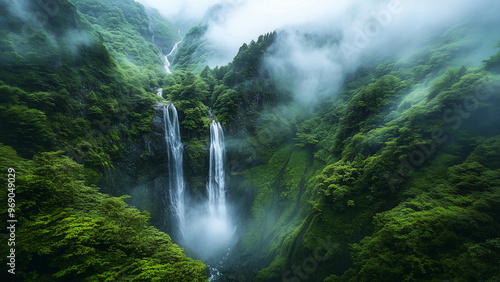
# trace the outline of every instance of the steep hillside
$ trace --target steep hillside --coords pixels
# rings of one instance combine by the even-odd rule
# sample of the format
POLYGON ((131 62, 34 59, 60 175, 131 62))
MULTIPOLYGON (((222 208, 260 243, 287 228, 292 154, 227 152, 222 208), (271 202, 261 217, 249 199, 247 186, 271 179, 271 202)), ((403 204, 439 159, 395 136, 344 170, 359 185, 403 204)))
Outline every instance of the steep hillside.
MULTIPOLYGON (((346 4, 349 13, 336 14, 334 7, 324 22, 304 21, 265 33, 242 45, 229 64, 208 67, 227 46, 216 46, 210 32, 216 23, 221 31, 234 15, 245 19, 244 8, 284 16, 297 7, 307 15, 307 7, 321 7, 327 2, 299 1, 284 11, 267 3, 256 7, 245 1, 231 5, 216 5, 209 9, 202 23, 188 31, 172 63, 173 74, 165 71, 162 58, 181 39, 178 29, 165 20, 157 10, 147 9, 134 0, 59 0, 50 5, 44 2, 0 0, 0 148, 0 167, 13 184, 0 191, 4 222, 15 217, 15 271, 21 280, 36 281, 388 281, 498 281, 500 270, 500 59, 498 25, 494 1, 454 2, 465 11, 454 11, 446 0, 432 10, 421 0, 422 10, 399 11, 398 1, 361 5, 346 4), (360 23, 356 16, 380 5, 384 8, 360 23), (423 11, 432 21, 417 18, 423 11)), ((3 266, 8 265, 12 234, 0 233, 3 266)))
MULTIPOLYGON (((289 145, 271 145, 272 155, 266 164, 242 172, 236 177, 244 177, 240 189, 254 187, 255 199, 247 232, 242 238, 243 253, 255 255, 261 253, 271 265, 258 273, 256 281, 273 281, 281 279, 300 279, 320 281, 332 274, 326 281, 378 281, 450 279, 457 277, 465 279, 495 280, 497 269, 493 262, 498 259, 498 211, 499 172, 493 160, 498 151, 499 126, 500 82, 498 75, 488 71, 497 59, 494 55, 480 67, 455 66, 471 47, 465 39, 468 30, 454 29, 435 39, 434 44, 418 53, 409 61, 402 63, 387 57, 372 65, 365 65, 343 84, 339 97, 322 103, 310 118, 295 118, 290 125, 294 133, 295 150, 289 145), (476 248, 480 248, 483 255, 477 255, 476 248), (448 60, 435 60, 440 57, 448 60)), ((269 134, 267 139, 270 144, 275 134, 269 134)))
POLYGON ((159 54, 168 54, 174 45, 180 38, 176 28, 169 23, 160 16, 157 10, 152 9, 147 12, 145 8, 139 3, 132 0, 101 1, 93 0, 73 0, 72 3, 74 3, 79 12, 92 24, 94 29, 102 36, 104 44, 123 70, 127 72, 140 72, 142 83, 149 83, 150 89, 155 89, 161 86, 161 80, 165 75, 162 58, 159 54))
MULTIPOLYGON (((363 281, 452 279, 456 276, 469 281, 476 275, 481 280, 495 279, 499 251, 495 244, 498 237, 498 169, 492 162, 497 151, 499 99, 500 80, 496 72, 497 54, 482 63, 463 60, 477 49, 477 42, 470 40, 470 34, 478 28, 467 21, 461 25, 433 34, 427 46, 413 52, 411 57, 402 60, 387 52, 348 74, 340 89, 327 89, 324 93, 338 93, 332 98, 323 100, 313 111, 294 102, 287 76, 295 77, 291 68, 286 75, 279 76, 279 69, 264 67, 264 62, 283 50, 275 46, 285 43, 289 32, 268 35, 240 48, 240 52, 228 66, 213 69, 205 68, 196 79, 176 73, 182 83, 167 91, 167 97, 181 106, 181 111, 192 113, 177 93, 191 84, 199 88, 199 102, 212 107, 219 121, 224 124, 228 134, 228 163, 231 173, 229 194, 239 206, 245 225, 238 250, 232 253, 234 261, 247 260, 229 267, 228 274, 247 278, 249 270, 258 272, 255 281, 271 281, 301 279, 309 281, 363 281), (240 198, 251 198, 251 204, 240 198)), ((321 47, 334 48, 336 41, 313 33, 303 36, 321 47)), ((186 129, 200 119, 195 116, 181 116, 186 129)), ((484 60, 493 54, 483 53, 484 60)))
POLYGON ((199 74, 207 64, 207 58, 209 58, 212 53, 203 38, 208 26, 201 25, 191 28, 184 38, 183 43, 180 47, 178 52, 176 53, 172 62, 174 69, 180 71, 185 71, 192 72, 196 74, 199 74))
MULTIPOLYGON (((15 3, 0 1, 1 18, 0 89, 1 159, 0 164, 2 171, 11 173, 14 183, 0 192, 0 199, 11 204, 2 208, 2 220, 15 219, 15 244, 7 244, 8 234, 2 232, 2 253, 10 253, 15 248, 15 259, 3 257, 3 264, 10 260, 17 279, 25 281, 111 280, 181 280, 204 281, 206 276, 204 263, 187 258, 180 247, 172 242, 168 235, 149 225, 149 214, 127 206, 123 197, 114 198, 99 192, 95 184, 113 170, 113 162, 128 154, 127 146, 152 131, 153 105, 160 99, 145 90, 157 84, 157 78, 145 76, 138 69, 147 66, 144 60, 124 70, 123 65, 110 55, 102 36, 77 11, 68 1, 58 1, 46 6, 44 2, 19 1, 15 3), (38 19, 29 15, 41 15, 38 19)), ((5 270, 1 275, 5 281, 12 281, 13 275, 5 270)), ((158 50, 149 45, 153 55, 158 50)))

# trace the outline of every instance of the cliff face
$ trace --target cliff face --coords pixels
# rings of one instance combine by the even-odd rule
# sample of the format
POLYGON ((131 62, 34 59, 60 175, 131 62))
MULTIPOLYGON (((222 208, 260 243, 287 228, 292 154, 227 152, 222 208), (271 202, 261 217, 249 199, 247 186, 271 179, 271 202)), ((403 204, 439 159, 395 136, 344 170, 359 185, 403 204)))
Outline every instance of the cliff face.
POLYGON ((99 184, 100 187, 105 187, 103 192, 116 196, 123 195, 129 195, 132 197, 126 201, 130 204, 142 210, 146 210, 151 213, 152 221, 153 225, 160 227, 165 227, 165 221, 170 215, 166 213, 166 200, 168 196, 168 187, 169 179, 167 163, 167 151, 164 134, 162 103, 154 106, 154 116, 152 120, 152 132, 133 142, 129 143, 126 147, 127 155, 120 159, 114 162, 114 169, 107 170, 103 171, 103 179, 99 184))
MULTIPOLYGON (((163 120, 163 111, 164 103, 159 103, 153 106, 154 112, 152 123, 152 131, 136 141, 128 143, 125 150, 129 153, 122 158, 113 162, 113 168, 102 171, 103 178, 99 184, 100 187, 104 187, 103 192, 116 196, 127 195, 132 196, 126 201, 131 205, 141 210, 146 210, 151 213, 152 224, 168 232, 171 228, 169 224, 171 216, 168 205, 168 198, 169 180, 167 147, 165 141, 165 130, 163 120)), ((201 142, 196 146, 187 144, 183 139, 185 145, 183 158, 185 183, 191 200, 199 202, 206 198, 205 186, 208 173, 209 159, 209 143, 201 142)))

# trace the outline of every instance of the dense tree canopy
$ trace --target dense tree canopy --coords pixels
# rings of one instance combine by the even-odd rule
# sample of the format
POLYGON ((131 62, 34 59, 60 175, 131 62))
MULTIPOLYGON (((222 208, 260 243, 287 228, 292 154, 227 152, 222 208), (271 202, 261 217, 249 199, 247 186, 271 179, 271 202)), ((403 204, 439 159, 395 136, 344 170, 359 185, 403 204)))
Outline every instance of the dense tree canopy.
MULTIPOLYGON (((221 122, 226 138, 227 192, 241 218, 241 237, 236 247, 238 255, 223 271, 231 273, 251 272, 256 281, 306 280, 314 281, 499 281, 500 213, 500 52, 488 54, 480 64, 469 64, 463 55, 475 48, 466 35, 476 30, 469 21, 428 37, 428 43, 401 60, 388 49, 347 72, 337 88, 327 89, 318 103, 308 108, 296 100, 291 67, 282 73, 264 64, 275 55, 287 32, 270 32, 242 45, 234 59, 225 66, 210 67, 205 64, 215 51, 206 39, 207 25, 194 26, 186 35, 172 62, 173 74, 165 73, 161 56, 180 40, 177 30, 158 13, 132 0, 59 0, 59 11, 43 25, 32 25, 28 35, 22 18, 11 10, 7 1, 0 1, 2 24, 0 35, 0 170, 16 169, 15 204, 20 225, 16 232, 17 274, 26 281, 206 281, 206 264, 188 257, 170 236, 150 225, 150 214, 164 214, 165 210, 139 210, 126 204, 131 196, 103 194, 100 185, 129 177, 122 172, 147 170, 132 164, 143 163, 159 167, 150 156, 162 153, 152 139, 164 141, 159 116, 155 116, 154 104, 173 103, 179 112, 188 190, 197 202, 204 197, 211 119, 221 122), (153 93, 162 87, 162 98, 153 93), (117 162, 126 168, 116 169, 117 162)), ((312 33, 303 35, 309 45, 321 46, 336 54, 339 39, 312 33)), ((153 180, 137 173, 135 181, 145 186, 147 181, 159 186, 171 176, 164 174, 153 180)), ((39 2, 23 7, 32 13, 44 11, 39 2)), ((1 235, 1 253, 8 252, 6 230, 1 235)), ((2 189, 0 199, 6 204, 9 190, 2 189)), ((7 206, 3 204, 2 220, 7 221, 7 206)), ((119 191, 130 192, 128 185, 119 191)))

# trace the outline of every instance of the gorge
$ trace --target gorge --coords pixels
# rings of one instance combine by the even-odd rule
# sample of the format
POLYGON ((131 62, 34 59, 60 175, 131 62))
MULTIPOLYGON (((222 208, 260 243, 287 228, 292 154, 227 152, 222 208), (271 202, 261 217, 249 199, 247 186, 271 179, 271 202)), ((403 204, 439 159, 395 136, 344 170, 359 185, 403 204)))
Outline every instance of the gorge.
POLYGON ((232 238, 235 230, 227 210, 226 202, 225 169, 225 156, 224 134, 220 123, 215 121, 214 116, 210 126, 209 173, 206 188, 206 200, 201 202, 191 200, 186 188, 183 169, 183 158, 184 145, 181 140, 179 123, 177 111, 173 103, 167 103, 163 105, 163 120, 167 153, 167 163, 169 182, 168 189, 165 189, 165 198, 169 199, 164 203, 164 208, 170 210, 162 214, 172 214, 172 217, 164 216, 163 230, 171 230, 171 234, 175 236, 181 245, 207 261, 214 261, 215 265, 210 268, 212 275, 221 275, 217 269, 219 261, 229 252, 232 245, 237 238, 232 238))
POLYGON ((389 1, 260 1, 164 1, 102 0, 0 1, 0 169, 16 179, 0 190, 0 201, 6 203, 0 216, 5 222, 16 220, 15 247, 9 230, 0 231, 0 250, 4 267, 0 272, 1 281, 317 281, 498 281, 500 250, 500 68, 498 0, 389 1), (14 253, 16 274, 7 271, 14 253))

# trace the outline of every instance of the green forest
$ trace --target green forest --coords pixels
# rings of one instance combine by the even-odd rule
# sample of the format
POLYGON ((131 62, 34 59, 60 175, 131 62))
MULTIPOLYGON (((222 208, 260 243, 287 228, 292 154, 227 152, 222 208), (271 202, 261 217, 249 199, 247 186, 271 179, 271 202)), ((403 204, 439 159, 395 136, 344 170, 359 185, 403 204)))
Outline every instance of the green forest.
MULTIPOLYGON (((18 1, 0 0, 0 170, 2 174, 0 251, 2 256, 1 281, 440 281, 500 281, 500 36, 495 1, 483 0, 474 3, 442 4, 449 14, 431 13, 429 23, 399 11, 383 21, 365 9, 377 10, 379 6, 355 7, 342 15, 334 11, 334 5, 307 1, 289 2, 290 10, 267 11, 271 6, 261 7, 215 4, 183 35, 188 19, 171 18, 159 7, 132 0, 88 0, 18 1), (306 15, 309 6, 331 6, 332 10, 322 9, 329 22, 319 24, 292 22, 284 27, 265 30, 248 40, 234 43, 232 15, 244 22, 243 11, 267 10, 266 16, 286 18, 296 10, 306 15), (347 23, 352 11, 379 21, 379 34, 369 36, 347 23), (222 191, 224 213, 208 216, 212 203, 211 180, 218 163, 221 167, 214 182, 222 191), (170 123, 178 117, 181 172, 174 170, 170 123), (180 181, 183 215, 174 199, 173 178, 183 176, 180 181), (221 159, 214 161, 217 124, 223 132, 221 159), (220 55, 234 44, 239 46, 229 61, 219 65, 220 55), (229 33, 218 43, 214 32, 223 29, 229 33), (406 25, 405 14, 413 26, 406 25)), ((378 1, 389 8, 401 1, 378 1)), ((251 31, 246 23, 240 23, 241 34, 251 31)), ((427 13, 430 0, 421 3, 427 13)))

